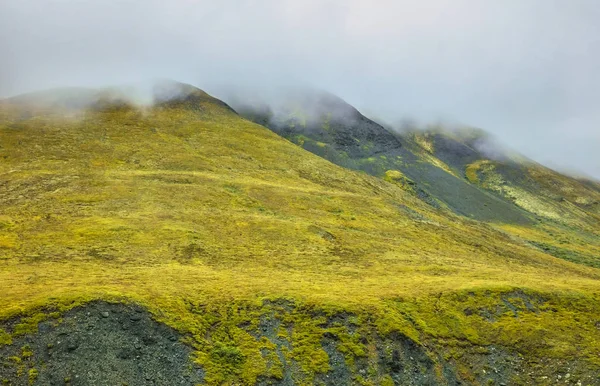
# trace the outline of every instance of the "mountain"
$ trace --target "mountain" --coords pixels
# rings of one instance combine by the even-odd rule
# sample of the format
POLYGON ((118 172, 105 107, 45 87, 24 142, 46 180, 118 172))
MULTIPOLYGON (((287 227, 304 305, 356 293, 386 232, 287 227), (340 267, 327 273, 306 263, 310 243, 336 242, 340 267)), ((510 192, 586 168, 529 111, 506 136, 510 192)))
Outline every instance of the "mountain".
MULTIPOLYGON (((484 221, 498 221, 522 224, 530 223, 531 219, 526 213, 508 202, 477 187, 465 180, 440 158, 430 152, 423 133, 415 132, 408 135, 400 135, 367 118, 341 99, 319 91, 305 91, 292 94, 274 114, 266 104, 247 105, 234 101, 233 106, 242 116, 264 125, 307 150, 343 167, 362 171, 375 176, 398 180, 411 189, 420 197, 434 207, 446 207, 458 214, 484 221)), ((472 150, 466 146, 455 146, 444 154, 472 157, 472 150)))
MULTIPOLYGON (((411 135, 420 135, 431 155, 442 162, 471 184, 511 203, 516 207, 527 212, 537 222, 535 227, 523 228, 513 233, 517 236, 526 238, 527 242, 554 256, 599 268, 598 251, 586 251, 584 246, 594 244, 598 237, 600 228, 600 195, 592 182, 583 181, 557 172, 532 161, 521 155, 501 148, 486 134, 477 131, 465 138, 470 129, 457 133, 437 129, 411 135)), ((516 229, 504 226, 509 232, 516 229)))
POLYGON ((600 268, 597 249, 591 252, 582 250, 581 245, 595 244, 600 227, 599 214, 600 196, 595 182, 581 180, 558 173, 504 147, 483 130, 474 128, 447 129, 440 127, 389 129, 367 118, 341 99, 319 91, 305 90, 290 95, 273 109, 268 103, 252 98, 252 104, 244 104, 242 100, 232 98, 232 105, 243 117, 262 124, 305 149, 343 167, 361 171, 397 184, 434 207, 448 209, 458 215, 493 224, 554 256, 600 268), (560 245, 546 239, 557 234, 562 235, 560 245), (364 136, 365 128, 369 128, 370 137, 364 136))
MULTIPOLYGON (((487 166, 458 173, 476 161, 467 150, 454 161, 435 152, 443 146, 422 133, 396 135, 331 95, 303 104, 329 115, 328 124, 295 118, 287 138, 243 117, 225 103, 192 86, 168 82, 144 95, 113 90, 84 90, 80 101, 77 88, 27 95, 0 101, 0 359, 0 379, 9 384, 204 384, 214 385, 371 384, 391 385, 526 384, 562 381, 597 385, 600 366, 600 270, 591 263, 551 255, 542 245, 596 257, 600 248, 597 230, 550 219, 540 224, 535 213, 517 205, 504 192, 489 187, 487 166), (454 200, 437 181, 462 188, 471 205, 454 200), (496 212, 468 208, 475 203, 498 205, 496 212), (335 155, 347 163, 329 162, 335 155), (325 149, 318 155, 305 150, 325 149)), ((566 178, 592 192, 594 186, 566 178)), ((567 201, 581 194, 575 190, 564 196, 567 201)))
POLYGON ((495 193, 534 215, 539 219, 552 220, 566 225, 570 224, 593 230, 599 226, 598 219, 598 204, 600 196, 594 186, 570 176, 561 174, 530 160, 519 154, 503 149, 488 135, 480 130, 464 129, 458 132, 451 132, 440 130, 425 131, 421 136, 428 144, 431 154, 474 185, 495 193))

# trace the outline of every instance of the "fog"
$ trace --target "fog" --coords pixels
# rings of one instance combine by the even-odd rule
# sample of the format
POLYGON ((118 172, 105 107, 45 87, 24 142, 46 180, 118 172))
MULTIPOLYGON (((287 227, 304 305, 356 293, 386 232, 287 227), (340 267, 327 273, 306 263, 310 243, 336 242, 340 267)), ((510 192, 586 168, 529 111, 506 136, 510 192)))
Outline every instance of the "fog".
POLYGON ((316 87, 338 95, 367 115, 390 123, 410 119, 419 122, 446 121, 484 128, 510 147, 551 167, 600 177, 600 22, 600 2, 593 0, 427 0, 413 1, 391 0, 257 0, 223 1, 187 0, 0 0, 0 98, 51 87, 74 86, 92 87, 143 81, 154 78, 168 78, 196 85, 218 95, 224 84, 259 89, 283 86, 316 87))

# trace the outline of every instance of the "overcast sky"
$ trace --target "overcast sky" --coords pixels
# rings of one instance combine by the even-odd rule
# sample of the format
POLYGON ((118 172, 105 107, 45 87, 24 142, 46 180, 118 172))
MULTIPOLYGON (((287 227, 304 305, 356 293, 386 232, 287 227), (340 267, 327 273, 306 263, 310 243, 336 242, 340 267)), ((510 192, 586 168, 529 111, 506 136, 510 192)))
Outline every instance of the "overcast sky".
POLYGON ((426 122, 440 119, 481 127, 495 134, 503 142, 530 157, 555 168, 578 170, 600 178, 600 3, 596 0, 293 0, 168 0, 0 0, 0 97, 58 86, 98 86, 143 80, 158 77, 188 82, 214 92, 216 84, 233 83, 247 86, 308 85, 325 89, 342 97, 368 115, 394 122, 407 117, 426 122))

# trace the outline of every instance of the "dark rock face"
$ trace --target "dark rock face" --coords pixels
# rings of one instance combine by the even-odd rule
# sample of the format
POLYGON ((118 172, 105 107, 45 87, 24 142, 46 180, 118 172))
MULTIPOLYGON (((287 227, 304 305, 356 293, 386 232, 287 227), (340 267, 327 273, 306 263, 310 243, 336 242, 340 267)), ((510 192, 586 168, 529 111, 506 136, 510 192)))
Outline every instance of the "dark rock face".
MULTIPOLYGON (((324 333, 320 345, 329 358, 329 371, 316 375, 312 383, 316 385, 337 386, 345 385, 376 384, 384 378, 396 385, 459 385, 454 369, 449 366, 444 367, 445 372, 440 379, 436 371, 436 364, 424 348, 400 333, 393 333, 384 337, 374 334, 362 335, 359 326, 352 321, 353 314, 343 313, 328 317, 321 327, 336 329, 340 335, 330 332, 324 333), (342 335, 357 337, 364 343, 372 345, 374 349, 372 353, 356 357, 344 353, 342 335)), ((301 369, 295 361, 287 361, 282 354, 282 350, 289 349, 295 344, 277 332, 282 330, 293 329, 291 325, 286 326, 280 317, 291 311, 286 309, 282 314, 275 313, 261 317, 257 330, 250 332, 258 339, 267 339, 275 345, 275 353, 283 365, 283 376, 279 378, 264 378, 259 380, 258 386, 291 386, 307 382, 301 369)), ((267 350, 261 354, 267 358, 270 354, 267 350)))
POLYGON ((256 106, 235 106, 236 110, 243 116, 255 122, 266 126, 280 135, 289 139, 299 135, 304 135, 318 142, 324 143, 329 145, 338 152, 342 152, 351 159, 363 158, 383 153, 402 146, 397 136, 393 134, 377 123, 363 116, 359 111, 336 96, 322 92, 308 92, 306 93, 292 93, 279 111, 274 112, 266 105, 256 106))
MULTIPOLYGON (((380 359, 380 365, 384 373, 389 374, 394 383, 400 385, 435 385, 440 383, 440 380, 435 377, 435 364, 432 359, 428 357, 422 348, 416 345, 413 341, 402 335, 396 333, 389 336, 382 340, 378 348, 380 359)), ((456 384, 456 379, 451 372, 445 381, 451 384, 456 384)))
POLYGON ((203 370, 193 364, 190 357, 191 349, 179 341, 179 336, 176 331, 151 319, 150 314, 137 307, 97 302, 66 312, 61 323, 48 321, 39 324, 39 333, 15 339, 11 345, 0 347, 0 359, 4 365, 0 367, 0 379, 11 385, 126 385, 194 385, 203 381, 203 370))

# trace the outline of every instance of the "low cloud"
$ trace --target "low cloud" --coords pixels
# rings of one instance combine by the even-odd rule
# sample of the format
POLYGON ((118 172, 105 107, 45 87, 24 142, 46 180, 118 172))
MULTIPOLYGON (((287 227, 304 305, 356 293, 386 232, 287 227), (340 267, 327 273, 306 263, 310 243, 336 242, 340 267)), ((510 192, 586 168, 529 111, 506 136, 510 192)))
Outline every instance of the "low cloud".
POLYGON ((74 86, 93 87, 132 83, 155 78, 168 78, 190 83, 218 94, 218 85, 229 84, 254 89, 277 88, 283 85, 315 87, 333 92, 366 114, 392 123, 409 117, 419 122, 451 121, 484 128, 511 147, 536 160, 600 177, 599 135, 600 65, 600 3, 594 0, 510 0, 499 2, 468 0, 378 1, 344 0, 240 0, 236 1, 180 0, 170 1, 148 0, 8 0, 0 3, 0 98, 52 87, 74 86))

